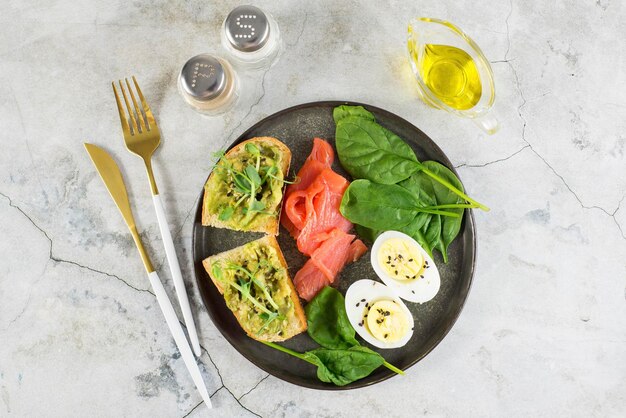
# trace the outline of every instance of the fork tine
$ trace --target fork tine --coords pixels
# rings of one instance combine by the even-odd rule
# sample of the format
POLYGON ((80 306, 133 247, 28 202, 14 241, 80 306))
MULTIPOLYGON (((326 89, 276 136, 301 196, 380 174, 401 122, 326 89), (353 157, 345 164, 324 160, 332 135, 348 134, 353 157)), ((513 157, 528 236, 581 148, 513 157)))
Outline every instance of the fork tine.
POLYGON ((124 136, 130 134, 130 130, 127 118, 126 118, 122 104, 114 82, 112 82, 112 85, 117 105, 120 119, 122 126, 124 136))
POLYGON ((137 134, 139 133, 137 124, 131 108, 126 94, 125 89, 121 81, 121 80, 118 81, 126 106, 126 108, 130 117, 132 123, 132 127, 133 131, 132 130, 131 135, 137 134))
POLYGON ((139 107, 138 107, 136 99, 130 84, 127 78, 125 78, 125 81, 129 91, 129 94, 131 98, 137 118, 141 127, 141 133, 146 132, 146 125, 145 125, 143 116, 139 107))
POLYGON ((150 130, 156 126, 156 122, 150 108, 147 103, 137 82, 134 76, 132 76, 133 81, 141 102, 143 107, 144 112, 146 116, 148 128, 150 130))

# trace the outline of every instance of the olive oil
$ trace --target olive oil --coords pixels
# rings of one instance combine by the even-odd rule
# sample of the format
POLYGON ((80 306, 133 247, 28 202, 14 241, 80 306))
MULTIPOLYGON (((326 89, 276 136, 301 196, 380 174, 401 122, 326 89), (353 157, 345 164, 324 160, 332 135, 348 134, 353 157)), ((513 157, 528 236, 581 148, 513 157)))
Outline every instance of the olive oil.
POLYGON ((424 50, 420 56, 414 43, 409 41, 409 48, 410 58, 427 87, 435 96, 447 105, 458 110, 466 110, 472 108, 479 102, 482 92, 482 84, 476 63, 468 53, 461 49, 449 45, 427 44, 423 46, 424 50))

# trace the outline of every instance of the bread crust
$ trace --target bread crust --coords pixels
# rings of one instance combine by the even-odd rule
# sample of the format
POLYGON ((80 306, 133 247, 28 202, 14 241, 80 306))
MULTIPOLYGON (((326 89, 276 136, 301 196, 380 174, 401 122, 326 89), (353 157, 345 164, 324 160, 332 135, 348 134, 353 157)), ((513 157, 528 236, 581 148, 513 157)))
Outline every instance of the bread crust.
MULTIPOLYGON (((281 168, 283 175, 287 177, 292 155, 290 149, 283 143, 277 139, 272 137, 256 137, 244 141, 234 147, 225 154, 226 157, 233 157, 245 152, 245 145, 248 143, 267 143, 278 148, 282 152, 281 168)), ((202 225, 207 226, 211 226, 219 228, 234 229, 233 227, 225 222, 220 221, 217 213, 209 213, 206 209, 209 190, 205 189, 203 198, 202 221, 202 225)), ((262 232, 273 235, 279 235, 280 216, 282 205, 282 197, 281 201, 277 208, 278 216, 272 218, 268 218, 268 221, 254 229, 245 229, 246 232, 262 232)), ((206 184, 209 184, 215 172, 214 170, 210 175, 206 184)), ((283 186, 283 195, 284 193, 284 184, 283 186)))
MULTIPOLYGON (((290 322, 290 326, 284 330, 282 336, 277 335, 269 336, 265 335, 261 336, 257 335, 255 331, 248 328, 246 322, 242 320, 237 311, 232 311, 240 325, 250 338, 260 341, 279 342, 284 341, 306 330, 307 328, 307 323, 305 314, 290 276, 289 276, 287 263, 276 239, 274 235, 268 235, 255 241, 262 245, 270 246, 276 250, 281 266, 285 270, 286 274, 285 279, 290 287, 290 295, 294 308, 295 320, 290 322)), ((229 260, 235 258, 242 250, 242 246, 211 256, 202 261, 203 265, 213 283, 221 294, 224 295, 224 290, 221 284, 213 274, 211 267, 215 261, 229 260)))

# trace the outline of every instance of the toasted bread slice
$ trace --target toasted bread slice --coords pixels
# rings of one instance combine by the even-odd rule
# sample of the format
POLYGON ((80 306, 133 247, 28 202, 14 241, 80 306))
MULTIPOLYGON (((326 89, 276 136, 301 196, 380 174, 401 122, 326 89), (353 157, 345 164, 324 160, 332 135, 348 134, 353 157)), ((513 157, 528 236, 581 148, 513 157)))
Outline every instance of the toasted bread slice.
POLYGON ((275 236, 268 235, 262 238, 231 250, 203 259, 203 265, 218 290, 224 297, 227 305, 233 313, 244 331, 254 340, 277 342, 286 340, 306 330, 307 326, 305 314, 291 279, 288 273, 288 267, 275 236), (250 282, 250 291, 254 285, 254 299, 264 307, 265 311, 261 309, 241 293, 240 288, 250 282), (264 296, 263 289, 251 280, 248 273, 252 274, 267 290, 278 309, 273 308, 271 303, 264 296), (267 310, 281 314, 267 325, 268 315, 267 310), (247 273, 240 269, 247 269, 247 273))
MULTIPOLYGON (((244 200, 243 204, 240 203, 228 219, 221 215, 224 208, 224 201, 228 202, 227 206, 233 207, 240 196, 235 193, 234 180, 230 175, 224 176, 219 174, 219 162, 206 182, 203 201, 202 224, 206 226, 211 226, 249 232, 262 232, 278 236, 279 228, 279 222, 284 186, 282 182, 271 178, 265 183, 262 195, 269 204, 263 209, 263 213, 256 213, 252 221, 242 214, 248 200, 244 200)), ((278 177, 282 180, 288 173, 291 160, 291 152, 287 146, 275 138, 269 137, 257 137, 245 141, 239 144, 226 153, 223 158, 229 161, 248 158, 250 154, 246 150, 246 144, 252 143, 265 154, 276 154, 271 156, 267 155, 280 171, 278 177)))

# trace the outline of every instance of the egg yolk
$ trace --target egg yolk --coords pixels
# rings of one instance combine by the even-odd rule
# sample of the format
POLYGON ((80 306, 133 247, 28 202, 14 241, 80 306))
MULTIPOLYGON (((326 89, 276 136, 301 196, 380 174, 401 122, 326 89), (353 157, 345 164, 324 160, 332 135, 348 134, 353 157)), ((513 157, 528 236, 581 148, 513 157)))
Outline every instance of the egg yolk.
POLYGON ((366 323, 369 331, 374 338, 384 342, 394 342, 403 338, 409 330, 409 322, 405 313, 398 304, 391 300, 382 300, 374 303, 369 310, 366 323))
POLYGON ((388 276, 397 281, 406 281, 419 279, 425 267, 424 258, 420 250, 411 241, 401 238, 390 238, 381 245, 377 255, 379 264, 388 276))

